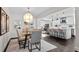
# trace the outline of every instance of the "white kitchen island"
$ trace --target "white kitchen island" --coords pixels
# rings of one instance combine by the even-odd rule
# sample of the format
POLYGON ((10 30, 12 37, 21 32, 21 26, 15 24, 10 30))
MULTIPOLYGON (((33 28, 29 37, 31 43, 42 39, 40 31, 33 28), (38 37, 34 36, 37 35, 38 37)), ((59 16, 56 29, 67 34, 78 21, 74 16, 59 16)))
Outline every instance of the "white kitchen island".
POLYGON ((48 30, 50 36, 52 36, 64 39, 71 39, 71 28, 66 28, 60 29, 56 28, 52 28, 48 30))

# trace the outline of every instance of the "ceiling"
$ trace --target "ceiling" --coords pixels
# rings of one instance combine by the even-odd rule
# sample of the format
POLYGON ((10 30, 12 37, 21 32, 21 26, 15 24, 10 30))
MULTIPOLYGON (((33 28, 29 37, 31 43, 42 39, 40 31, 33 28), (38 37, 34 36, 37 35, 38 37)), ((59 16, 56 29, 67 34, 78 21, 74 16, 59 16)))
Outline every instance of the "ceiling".
MULTIPOLYGON (((30 11, 34 17, 40 17, 38 18, 43 17, 51 13, 53 13, 61 10, 66 8, 68 7, 30 7, 30 11)), ((15 20, 18 19, 23 19, 24 14, 27 12, 27 7, 8 7, 8 9, 12 18, 15 20)))

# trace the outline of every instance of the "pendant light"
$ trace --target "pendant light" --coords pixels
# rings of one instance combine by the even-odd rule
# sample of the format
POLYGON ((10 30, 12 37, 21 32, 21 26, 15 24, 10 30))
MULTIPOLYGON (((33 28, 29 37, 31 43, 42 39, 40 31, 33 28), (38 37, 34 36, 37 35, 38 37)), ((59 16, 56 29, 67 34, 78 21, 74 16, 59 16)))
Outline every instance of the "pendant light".
POLYGON ((27 8, 28 10, 24 16, 23 19, 24 17, 24 22, 30 23, 31 21, 32 23, 33 17, 30 11, 29 12, 29 8, 27 8))

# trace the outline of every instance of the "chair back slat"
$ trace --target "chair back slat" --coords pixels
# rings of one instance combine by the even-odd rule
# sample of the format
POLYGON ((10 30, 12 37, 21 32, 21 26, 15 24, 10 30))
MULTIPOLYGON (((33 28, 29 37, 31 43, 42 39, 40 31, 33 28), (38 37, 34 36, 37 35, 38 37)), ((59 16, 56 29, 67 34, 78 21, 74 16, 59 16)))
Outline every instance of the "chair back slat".
POLYGON ((18 40, 22 40, 23 36, 22 37, 21 29, 16 28, 17 36, 18 36, 18 40))

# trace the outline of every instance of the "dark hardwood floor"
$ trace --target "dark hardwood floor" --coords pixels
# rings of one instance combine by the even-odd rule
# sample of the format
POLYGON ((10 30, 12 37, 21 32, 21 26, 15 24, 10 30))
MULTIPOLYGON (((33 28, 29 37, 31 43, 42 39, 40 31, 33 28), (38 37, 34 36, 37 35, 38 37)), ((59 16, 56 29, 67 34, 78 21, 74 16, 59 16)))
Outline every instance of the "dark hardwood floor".
POLYGON ((56 46, 57 46, 57 48, 49 51, 47 52, 74 52, 74 46, 75 38, 74 37, 70 39, 66 40, 67 39, 62 39, 54 37, 46 36, 48 37, 44 37, 44 40, 56 46))

